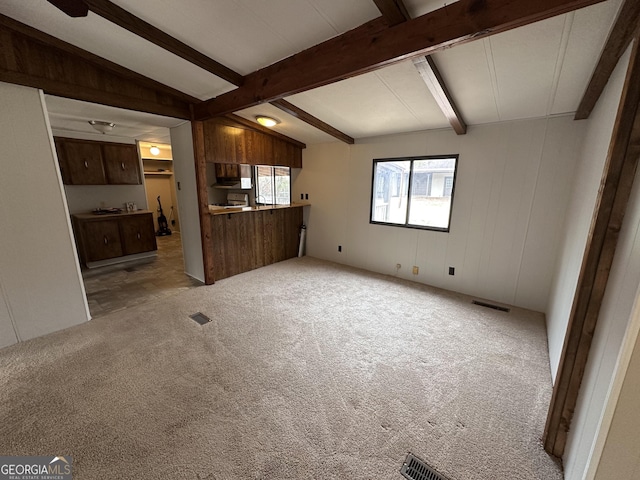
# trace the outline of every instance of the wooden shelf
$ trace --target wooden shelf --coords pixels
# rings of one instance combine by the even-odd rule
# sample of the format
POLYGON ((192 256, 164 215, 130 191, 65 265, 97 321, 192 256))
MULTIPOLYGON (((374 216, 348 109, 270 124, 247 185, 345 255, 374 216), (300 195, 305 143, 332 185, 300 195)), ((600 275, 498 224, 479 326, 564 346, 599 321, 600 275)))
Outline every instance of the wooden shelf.
POLYGON ((142 157, 142 160, 145 161, 145 160, 150 161, 154 161, 169 162, 173 162, 173 160, 172 159, 160 158, 142 157))
POLYGON ((144 174, 145 176, 147 175, 151 175, 168 176, 172 176, 173 174, 174 173, 170 171, 162 172, 146 172, 145 170, 144 174))

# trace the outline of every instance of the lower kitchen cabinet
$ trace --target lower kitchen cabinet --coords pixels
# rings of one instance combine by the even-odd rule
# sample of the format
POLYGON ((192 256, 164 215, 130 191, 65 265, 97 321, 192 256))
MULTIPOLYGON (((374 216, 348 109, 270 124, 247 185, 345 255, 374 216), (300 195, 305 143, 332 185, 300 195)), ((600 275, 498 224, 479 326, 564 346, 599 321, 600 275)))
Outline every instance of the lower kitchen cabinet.
POLYGON ((122 256, 123 252, 122 244, 120 239, 119 224, 118 220, 101 220, 99 221, 92 221, 82 222, 80 226, 79 232, 82 239, 82 248, 86 262, 97 261, 122 256))
POLYGON ((214 271, 215 281, 297 256, 298 250, 299 231, 303 221, 303 215, 302 208, 295 207, 217 215, 212 216, 212 240, 214 271))
POLYGON ((75 235, 81 262, 85 265, 89 263, 144 252, 153 251, 157 249, 152 213, 147 211, 128 214, 117 214, 98 216, 91 214, 80 214, 72 216, 75 235))
POLYGON ((137 215, 127 216, 119 219, 121 236, 123 247, 123 253, 127 255, 151 251, 157 249, 156 239, 153 220, 151 213, 147 215, 137 215))

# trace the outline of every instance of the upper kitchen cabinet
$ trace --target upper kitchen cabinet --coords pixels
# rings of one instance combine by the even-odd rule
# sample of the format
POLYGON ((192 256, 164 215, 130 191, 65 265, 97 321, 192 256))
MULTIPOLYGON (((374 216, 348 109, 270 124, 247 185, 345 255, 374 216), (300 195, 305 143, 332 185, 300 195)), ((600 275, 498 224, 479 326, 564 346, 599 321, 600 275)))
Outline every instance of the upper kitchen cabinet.
POLYGON ((205 149, 207 162, 211 163, 230 164, 248 163, 245 160, 246 153, 244 150, 245 142, 243 129, 215 123, 211 122, 205 122, 205 149))
POLYGON ((139 161, 136 147, 132 145, 116 144, 111 143, 102 145, 103 157, 107 179, 109 184, 141 184, 139 161))
POLYGON ((135 145, 121 144, 55 137, 55 144, 59 160, 63 183, 70 185, 142 184, 137 150, 135 145))
POLYGON ((204 122, 205 155, 207 163, 232 164, 271 165, 287 166, 297 168, 302 168, 302 151, 300 147, 284 140, 265 133, 245 128, 226 125, 211 120, 204 122))
POLYGON ((62 177, 65 184, 89 185, 102 185, 107 183, 102 155, 102 150, 99 143, 59 138, 54 139, 59 160, 62 177))

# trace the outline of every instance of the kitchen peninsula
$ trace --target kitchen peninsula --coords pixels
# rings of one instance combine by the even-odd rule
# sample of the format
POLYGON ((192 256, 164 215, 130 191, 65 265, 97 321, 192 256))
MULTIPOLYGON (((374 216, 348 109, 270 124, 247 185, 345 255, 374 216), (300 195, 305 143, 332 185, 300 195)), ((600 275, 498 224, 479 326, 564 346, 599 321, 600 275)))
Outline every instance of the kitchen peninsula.
MULTIPOLYGON (((303 204, 279 205, 257 205, 230 207, 209 206, 209 187, 211 183, 211 171, 216 164, 268 165, 295 168, 302 168, 302 150, 307 145, 236 116, 230 116, 192 122, 198 196, 205 278, 206 284, 244 272, 294 257, 298 254, 299 231, 303 223, 303 204)), ((255 190, 251 190, 251 198, 255 200, 255 190)))

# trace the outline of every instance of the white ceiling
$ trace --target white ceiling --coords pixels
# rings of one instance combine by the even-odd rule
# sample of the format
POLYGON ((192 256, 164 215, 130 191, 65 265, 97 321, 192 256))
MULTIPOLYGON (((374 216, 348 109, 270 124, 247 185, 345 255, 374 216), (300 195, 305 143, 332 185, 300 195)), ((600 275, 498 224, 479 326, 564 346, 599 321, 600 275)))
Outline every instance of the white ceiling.
MULTIPOLYGON (((471 125, 573 112, 577 107, 622 0, 608 1, 565 15, 439 52, 434 58, 466 122, 471 125)), ((244 75, 346 31, 380 15, 372 0, 271 0, 267 2, 251 0, 182 0, 111 0, 122 7, 214 59, 244 75)), ((410 61, 292 96, 287 100, 354 138, 428 129, 451 128, 410 61)), ((138 37, 90 12, 87 18, 72 19, 44 0, 3 0, 0 6, 1 13, 191 95, 204 100, 231 90, 233 85, 138 37)), ((169 127, 179 124, 179 120, 68 100, 46 97, 53 128, 70 130, 92 128, 85 122, 90 119, 108 120, 118 124, 118 135, 158 142, 167 140, 169 127)), ((275 116, 283 122, 274 129, 308 144, 330 141, 334 139, 270 105, 262 105, 236 113, 252 120, 258 112, 275 116)), ((440 0, 404 0, 411 16, 418 16, 452 2, 440 0)))

